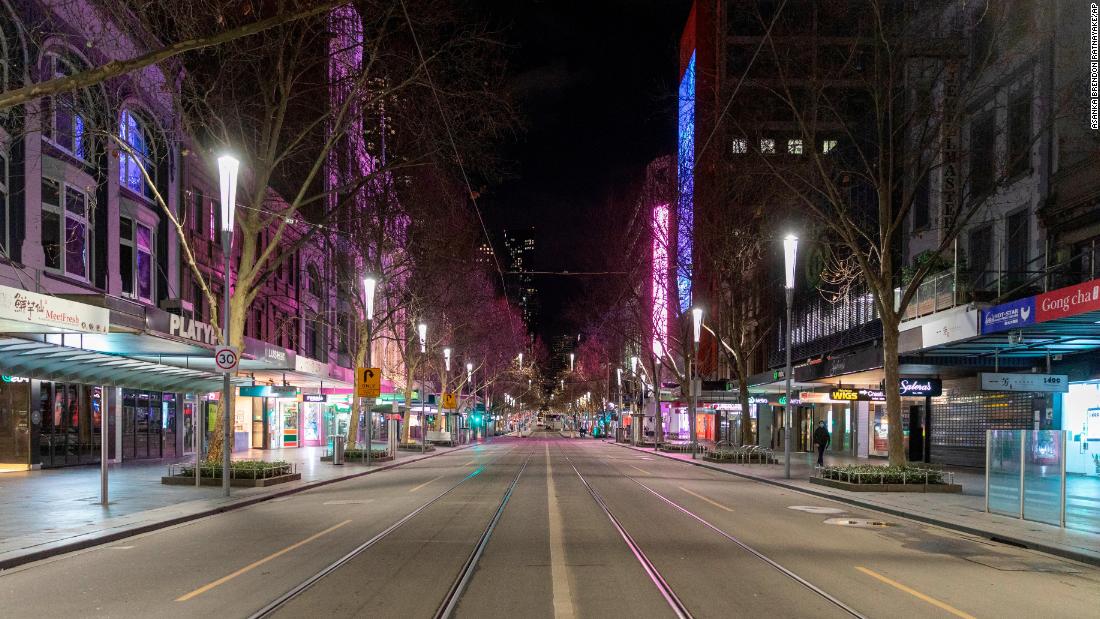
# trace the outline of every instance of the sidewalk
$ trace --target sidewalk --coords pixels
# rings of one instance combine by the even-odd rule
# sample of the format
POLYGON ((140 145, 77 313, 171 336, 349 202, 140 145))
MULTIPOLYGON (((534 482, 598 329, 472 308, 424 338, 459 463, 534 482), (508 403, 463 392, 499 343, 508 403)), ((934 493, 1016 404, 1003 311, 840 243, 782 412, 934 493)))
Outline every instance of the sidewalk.
MULTIPOLYGON (((1092 533, 992 514, 985 512, 985 484, 983 472, 952 470, 955 482, 963 485, 963 494, 852 492, 811 484, 808 479, 813 475, 814 454, 794 453, 791 459, 791 479, 785 479, 782 453, 777 454, 780 465, 715 463, 692 459, 690 454, 656 452, 651 448, 634 447, 628 444, 612 443, 618 446, 664 457, 842 502, 963 532, 1095 565, 1100 565, 1100 534, 1092 533)), ((869 463, 865 460, 826 455, 826 464, 869 463)))
POLYGON ((439 447, 428 453, 399 451, 396 460, 366 466, 358 462, 337 466, 320 461, 324 447, 272 450, 253 450, 234 454, 234 459, 284 460, 295 464, 302 480, 263 488, 233 488, 231 496, 226 498, 221 487, 170 486, 159 483, 172 461, 139 462, 111 465, 109 472, 109 506, 100 506, 100 468, 93 466, 2 473, 0 479, 0 569, 187 521, 340 480, 359 476, 478 445, 472 443, 457 447, 439 447))

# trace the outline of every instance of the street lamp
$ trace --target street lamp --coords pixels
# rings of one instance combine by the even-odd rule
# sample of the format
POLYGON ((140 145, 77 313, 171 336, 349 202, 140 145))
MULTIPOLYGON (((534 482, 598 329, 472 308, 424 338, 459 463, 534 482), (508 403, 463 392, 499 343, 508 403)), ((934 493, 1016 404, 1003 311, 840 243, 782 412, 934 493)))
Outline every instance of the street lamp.
MULTIPOLYGON (((225 279, 223 321, 223 345, 230 346, 230 301, 232 236, 234 225, 235 205, 239 160, 229 155, 222 155, 218 160, 220 187, 221 236, 224 259, 224 275, 225 279)), ((222 410, 223 414, 223 466, 222 483, 225 496, 230 496, 230 480, 231 454, 234 441, 230 404, 231 393, 230 370, 223 372, 222 410)))
POLYGON ((697 394, 695 376, 697 372, 697 359, 701 332, 703 309, 696 307, 691 310, 693 325, 693 343, 692 354, 688 364, 689 392, 689 416, 691 425, 690 436, 693 460, 697 455, 698 442, 697 429, 697 394))
POLYGON ((791 320, 793 293, 795 282, 795 272, 798 238, 793 234, 789 234, 784 239, 785 283, 786 317, 786 356, 785 379, 786 402, 784 408, 784 437, 785 477, 790 480, 790 459, 791 425, 793 416, 791 410, 792 403, 791 390, 791 320))
POLYGON ((525 353, 521 352, 518 355, 518 365, 521 370, 523 367, 523 358, 524 354, 525 353))
MULTIPOLYGON (((365 314, 366 329, 365 366, 369 368, 372 367, 372 343, 375 296, 377 285, 377 280, 373 275, 368 275, 363 278, 363 298, 365 314)), ((365 408, 366 424, 366 448, 363 453, 363 461, 369 466, 372 441, 372 406, 368 404, 365 408)), ((352 448, 357 440, 357 434, 358 428, 348 424, 348 440, 352 448)), ((362 407, 362 399, 353 393, 354 401, 362 407)), ((348 341, 351 342, 353 338, 349 337, 348 341)))
MULTIPOLYGON (((441 382, 441 396, 444 397, 447 393, 447 382, 449 377, 451 357, 452 351, 450 347, 445 347, 443 353, 445 364, 445 368, 441 382)), ((447 415, 442 401, 439 413, 439 421, 437 425, 442 432, 446 430, 446 423, 447 415)), ((453 424, 452 425, 453 432, 453 424)))
POLYGON ((570 353, 570 372, 574 371, 574 365, 575 355, 574 353, 570 353))
POLYGON ((476 389, 474 389, 472 378, 473 366, 473 362, 467 362, 466 364, 467 382, 470 387, 471 397, 471 419, 475 413, 476 415, 476 389))
POLYGON ((421 354, 426 352, 426 343, 427 325, 422 322, 417 325, 420 347, 421 354))
POLYGON ((617 380, 617 387, 618 399, 616 411, 616 415, 617 417, 613 426, 615 430, 615 435, 614 440, 618 441, 618 429, 620 429, 623 419, 623 396, 622 381, 623 369, 620 367, 616 368, 617 380))

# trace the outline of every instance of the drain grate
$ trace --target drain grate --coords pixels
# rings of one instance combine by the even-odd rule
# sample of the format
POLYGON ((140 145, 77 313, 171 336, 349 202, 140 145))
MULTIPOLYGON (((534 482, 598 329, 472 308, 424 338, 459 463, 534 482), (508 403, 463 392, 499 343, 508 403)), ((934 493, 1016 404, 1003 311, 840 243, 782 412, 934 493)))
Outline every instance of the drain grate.
POLYGON ((839 508, 822 506, 816 506, 797 505, 793 506, 788 506, 788 509, 816 514, 837 514, 844 513, 845 510, 839 508))
POLYGON ((827 524, 860 528, 879 528, 893 526, 893 523, 871 519, 859 518, 850 518, 843 517, 839 518, 830 518, 825 520, 824 523, 827 524))

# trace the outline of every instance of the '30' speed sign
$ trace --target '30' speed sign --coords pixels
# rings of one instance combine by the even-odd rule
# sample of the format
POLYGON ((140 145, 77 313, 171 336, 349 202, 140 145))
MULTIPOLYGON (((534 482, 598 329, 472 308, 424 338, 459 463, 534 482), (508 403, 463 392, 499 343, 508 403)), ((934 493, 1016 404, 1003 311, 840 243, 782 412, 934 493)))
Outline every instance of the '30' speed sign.
POLYGON ((227 346, 218 346, 215 350, 215 362, 218 369, 226 372, 230 372, 237 369, 239 362, 239 354, 236 348, 227 346))

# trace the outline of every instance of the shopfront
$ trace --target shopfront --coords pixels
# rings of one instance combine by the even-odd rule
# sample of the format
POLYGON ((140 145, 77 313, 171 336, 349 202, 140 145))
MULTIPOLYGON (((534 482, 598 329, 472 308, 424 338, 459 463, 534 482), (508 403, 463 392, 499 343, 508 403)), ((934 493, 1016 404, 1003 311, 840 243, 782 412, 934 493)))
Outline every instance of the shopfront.
POLYGON ((26 469, 30 462, 31 425, 30 420, 30 379, 5 375, 0 382, 0 469, 26 469))
POLYGON ((1059 395, 1061 429, 1067 431, 1066 472, 1081 475, 1100 476, 1100 380, 1069 384, 1069 392, 1059 395))

